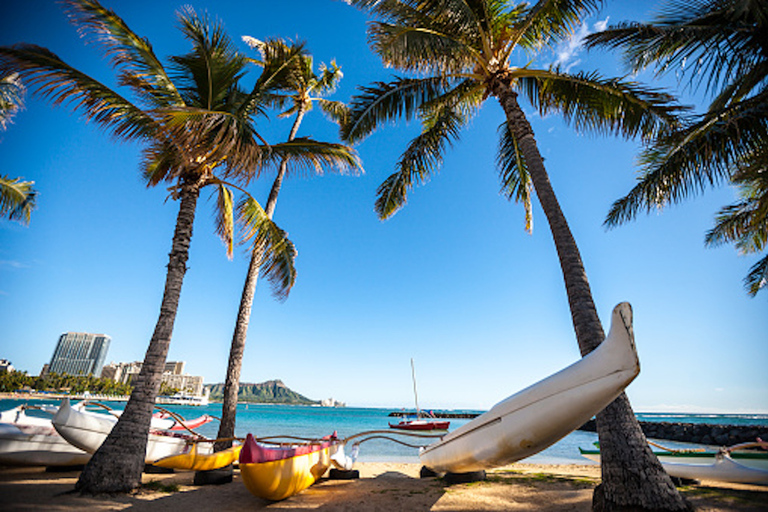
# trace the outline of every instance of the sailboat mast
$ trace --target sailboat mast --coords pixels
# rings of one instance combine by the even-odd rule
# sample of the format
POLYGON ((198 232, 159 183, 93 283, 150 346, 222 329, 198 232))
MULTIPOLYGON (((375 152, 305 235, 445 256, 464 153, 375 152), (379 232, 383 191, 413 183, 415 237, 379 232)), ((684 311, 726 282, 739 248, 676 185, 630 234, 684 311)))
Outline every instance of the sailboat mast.
POLYGON ((417 418, 421 417, 418 402, 418 397, 416 383, 415 374, 415 370, 413 358, 411 358, 412 375, 414 392, 416 409, 417 413, 417 418))

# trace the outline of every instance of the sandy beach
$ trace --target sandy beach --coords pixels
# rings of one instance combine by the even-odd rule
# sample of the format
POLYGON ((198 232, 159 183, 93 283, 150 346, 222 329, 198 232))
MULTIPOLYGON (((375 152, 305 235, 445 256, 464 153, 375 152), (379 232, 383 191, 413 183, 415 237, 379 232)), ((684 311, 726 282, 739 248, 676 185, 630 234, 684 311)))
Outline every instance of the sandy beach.
MULTIPOLYGON (((536 510, 559 511, 590 511, 592 490, 599 482, 599 466, 518 464, 488 472, 488 479, 483 482, 449 485, 437 478, 419 479, 419 465, 394 463, 358 463, 360 480, 332 480, 325 478, 300 494, 280 502, 270 502, 252 496, 241 482, 237 470, 232 484, 196 487, 192 485, 193 474, 188 472, 168 474, 144 474, 143 481, 146 487, 130 495, 89 497, 71 493, 79 472, 47 472, 42 468, 0 468, 0 511, 63 511, 162 510, 184 512, 203 510, 251 511, 256 510, 302 510, 384 512, 404 510, 413 511, 531 511, 536 510)), ((768 511, 768 486, 725 484, 705 481, 681 489, 699 511, 768 511)))

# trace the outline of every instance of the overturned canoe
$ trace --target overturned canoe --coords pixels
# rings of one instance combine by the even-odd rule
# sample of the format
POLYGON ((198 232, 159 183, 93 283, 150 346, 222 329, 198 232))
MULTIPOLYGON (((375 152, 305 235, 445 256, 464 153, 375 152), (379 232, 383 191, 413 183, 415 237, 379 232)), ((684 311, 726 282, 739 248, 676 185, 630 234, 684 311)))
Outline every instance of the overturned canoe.
POLYGON ((248 490, 255 496, 274 501, 283 500, 309 487, 327 471, 331 463, 331 457, 340 443, 333 434, 319 442, 293 445, 289 446, 268 447, 260 444, 249 433, 240 453, 239 466, 242 479, 248 490))
POLYGON ((170 456, 154 461, 152 464, 156 466, 179 470, 206 471, 223 468, 237 461, 241 450, 242 446, 234 446, 228 449, 212 453, 202 453, 198 448, 198 444, 194 444, 188 452, 170 456))
POLYGON ((610 331, 605 340, 592 352, 567 368, 507 398, 482 415, 445 436, 441 440, 422 449, 420 459, 425 466, 437 472, 472 472, 500 466, 528 457, 550 446, 580 426, 614 400, 635 377, 639 372, 639 363, 635 348, 632 327, 632 311, 629 303, 621 303, 613 309, 610 331))

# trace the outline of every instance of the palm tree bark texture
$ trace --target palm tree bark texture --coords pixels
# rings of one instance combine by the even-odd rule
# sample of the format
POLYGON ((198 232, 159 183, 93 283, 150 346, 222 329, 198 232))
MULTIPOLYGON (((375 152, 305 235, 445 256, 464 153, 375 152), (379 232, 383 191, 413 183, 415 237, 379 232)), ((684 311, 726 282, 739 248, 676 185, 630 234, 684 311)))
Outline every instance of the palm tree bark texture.
POLYGON ((179 211, 168 266, 165 286, 158 320, 138 378, 140 382, 148 385, 136 385, 126 406, 123 420, 117 423, 107 438, 85 467, 76 484, 76 490, 91 493, 104 493, 127 492, 140 486, 142 472, 144 468, 147 438, 156 397, 158 392, 170 343, 188 258, 199 191, 199 183, 185 179, 181 186, 179 211), (121 458, 121 464, 114 464, 114 457, 121 458))
MULTIPOLYGON (((604 454, 601 460, 602 480, 593 497, 593 511, 667 510, 692 510, 691 506, 676 490, 672 481, 651 451, 626 396, 623 392, 618 398, 596 417, 599 440, 604 454)), ((547 219, 556 247, 564 279, 574 327, 582 357, 595 349, 606 338, 593 301, 586 273, 577 245, 558 202, 536 143, 533 130, 517 100, 517 96, 506 79, 495 79, 490 87, 505 113, 509 127, 518 141, 528 167, 535 191, 547 219)))

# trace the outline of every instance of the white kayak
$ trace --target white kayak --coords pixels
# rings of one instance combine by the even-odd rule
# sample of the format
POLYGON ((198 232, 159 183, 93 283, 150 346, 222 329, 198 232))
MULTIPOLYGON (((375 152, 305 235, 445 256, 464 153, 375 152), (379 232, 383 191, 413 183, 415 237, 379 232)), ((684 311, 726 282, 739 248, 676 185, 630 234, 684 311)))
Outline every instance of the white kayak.
MULTIPOLYGON (((107 437, 118 420, 116 416, 79 410, 71 406, 68 399, 64 399, 52 421, 54 427, 61 436, 72 445, 89 453, 94 453, 101 445, 107 437)), ((183 453, 190 448, 192 439, 190 435, 158 430, 154 430, 149 433, 145 457, 145 462, 150 463, 161 458, 183 453)), ((210 453, 212 449, 212 443, 199 443, 198 453, 210 453)))
POLYGON ((50 419, 36 417, 27 415, 23 406, 19 406, 10 410, 0 412, 0 465, 47 466, 67 466, 82 465, 88 462, 92 455, 71 445, 58 434, 53 427, 50 419))
POLYGON ((458 473, 478 471, 501 466, 526 458, 545 449, 582 425, 613 401, 638 374, 640 370, 634 342, 631 305, 622 302, 613 309, 609 335, 594 351, 568 367, 500 402, 487 412, 421 450, 420 461, 433 471, 458 473))

